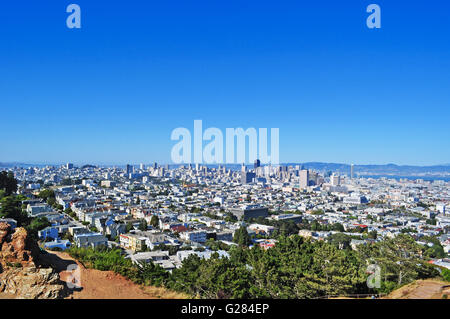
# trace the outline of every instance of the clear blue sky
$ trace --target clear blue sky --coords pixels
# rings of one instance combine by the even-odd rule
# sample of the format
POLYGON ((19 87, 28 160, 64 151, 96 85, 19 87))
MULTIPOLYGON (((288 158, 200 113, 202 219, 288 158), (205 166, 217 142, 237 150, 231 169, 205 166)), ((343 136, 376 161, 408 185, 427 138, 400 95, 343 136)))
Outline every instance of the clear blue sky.
POLYGON ((157 1, 43 0, 39 1, 4 1, 0 11, 0 84, 1 136, 0 161, 15 161, 39 163, 129 163, 170 162, 170 151, 175 142, 170 140, 171 131, 177 127, 193 128, 193 119, 202 119, 205 127, 256 127, 280 127, 280 162, 321 161, 355 163, 439 164, 450 162, 450 5, 448 1, 354 0, 287 1, 283 0, 189 0, 157 1), (366 6, 371 3, 380 4, 382 11, 382 29, 373 31, 366 27, 366 6), (78 3, 82 10, 82 30, 71 30, 66 27, 66 5, 78 3))

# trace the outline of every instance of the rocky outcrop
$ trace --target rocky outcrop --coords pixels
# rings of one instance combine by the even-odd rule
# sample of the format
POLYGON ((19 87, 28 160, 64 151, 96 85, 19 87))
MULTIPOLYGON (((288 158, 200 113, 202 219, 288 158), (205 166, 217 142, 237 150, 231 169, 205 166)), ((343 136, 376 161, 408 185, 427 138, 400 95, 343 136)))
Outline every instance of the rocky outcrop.
POLYGON ((0 223, 0 262, 4 267, 13 264, 19 264, 19 262, 22 266, 33 265, 32 249, 27 249, 27 231, 23 228, 18 228, 11 234, 11 230, 8 223, 0 223))
POLYGON ((10 225, 7 223, 4 222, 0 223, 0 246, 1 248, 2 244, 6 239, 6 238, 10 231, 10 225))
POLYGON ((39 259, 39 249, 36 243, 29 238, 26 229, 19 227, 13 233, 9 224, 0 222, 0 295, 13 296, 20 299, 38 299, 57 298, 62 297, 64 286, 60 280, 58 274, 51 268, 40 268, 36 265, 35 261, 39 259))
POLYGON ((19 299, 55 299, 61 297, 63 292, 64 286, 60 284, 59 275, 50 268, 42 268, 40 269, 30 266, 23 268, 9 268, 0 275, 0 294, 3 293, 7 295, 14 296, 19 299))

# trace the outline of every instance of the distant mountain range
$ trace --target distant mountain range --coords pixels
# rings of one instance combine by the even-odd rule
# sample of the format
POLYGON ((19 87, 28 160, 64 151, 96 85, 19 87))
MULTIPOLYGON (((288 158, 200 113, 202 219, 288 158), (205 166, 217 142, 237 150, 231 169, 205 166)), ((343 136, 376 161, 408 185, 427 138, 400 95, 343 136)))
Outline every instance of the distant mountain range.
POLYGON ((14 166, 21 167, 25 167, 34 166, 36 165, 22 163, 16 162, 0 162, 0 167, 6 168, 9 167, 16 167, 14 166))
MULTIPOLYGON (((371 165, 358 165, 354 164, 354 174, 363 175, 388 175, 419 176, 424 175, 422 176, 433 175, 446 176, 450 175, 450 164, 427 166, 399 165, 393 164, 371 165)), ((305 163, 287 163, 284 165, 302 165, 304 168, 327 172, 328 171, 337 172, 343 174, 350 174, 351 165, 347 164, 335 163, 307 162, 305 163)))

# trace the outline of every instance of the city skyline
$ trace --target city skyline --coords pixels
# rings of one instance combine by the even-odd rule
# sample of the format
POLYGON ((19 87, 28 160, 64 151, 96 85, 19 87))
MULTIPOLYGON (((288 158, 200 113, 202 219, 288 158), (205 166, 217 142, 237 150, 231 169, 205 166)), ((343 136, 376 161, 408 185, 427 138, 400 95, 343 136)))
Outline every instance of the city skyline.
MULTIPOLYGON (((186 163, 158 162, 152 161, 139 161, 133 162, 129 161, 119 162, 110 162, 108 163, 85 160, 81 161, 60 161, 56 162, 44 161, 43 162, 37 161, 4 161, 0 159, 0 165, 6 165, 4 167, 15 165, 40 165, 38 166, 47 165, 65 165, 69 163, 78 166, 88 165, 105 166, 124 166, 128 165, 137 166, 143 164, 147 166, 157 163, 159 165, 182 166, 190 165, 195 166, 196 162, 186 163)), ((351 165, 360 166, 387 166, 392 165, 400 167, 429 167, 450 166, 450 163, 426 164, 422 165, 400 164, 390 162, 382 163, 368 163, 338 162, 310 161, 305 162, 295 161, 290 162, 281 162, 278 164, 263 164, 260 166, 275 166, 298 165, 310 163, 346 165, 351 167, 351 165)), ((221 166, 239 166, 243 163, 199 163, 199 165, 208 167, 221 166)), ((244 166, 253 166, 255 163, 246 161, 244 166)))

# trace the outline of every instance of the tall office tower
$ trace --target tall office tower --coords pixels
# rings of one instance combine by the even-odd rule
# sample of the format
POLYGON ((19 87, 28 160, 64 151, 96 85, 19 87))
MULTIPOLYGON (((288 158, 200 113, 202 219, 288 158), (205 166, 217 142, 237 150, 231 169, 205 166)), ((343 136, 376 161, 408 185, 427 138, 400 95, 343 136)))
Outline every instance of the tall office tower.
POLYGON ((246 172, 246 167, 244 163, 242 163, 241 170, 241 172, 246 172))
POLYGON ((198 173, 199 169, 199 163, 194 164, 196 165, 195 168, 195 169, 198 173))
POLYGON ((158 166, 157 162, 154 162, 153 168, 156 169, 158 168, 158 166))
POLYGON ((354 177, 354 164, 351 164, 350 173, 350 178, 353 179, 354 177))
POLYGON ((256 159, 254 163, 254 165, 255 171, 259 166, 260 168, 260 160, 258 159, 256 159))
POLYGON ((271 173, 271 166, 264 166, 264 175, 267 177, 269 177, 271 173))
POLYGON ((75 166, 71 163, 67 163, 66 165, 66 169, 73 169, 73 166, 75 166))
POLYGON ((170 170, 169 169, 169 164, 166 164, 165 167, 166 171, 170 170))
POLYGON ((317 185, 318 174, 315 172, 311 172, 309 178, 308 184, 317 185))
POLYGON ((257 167, 255 170, 256 175, 257 177, 261 177, 263 174, 263 167, 257 167))
POLYGON ((247 184, 253 182, 253 180, 256 176, 256 174, 252 172, 242 172, 241 175, 241 183, 243 184, 247 184))
POLYGON ((307 188, 309 179, 309 171, 307 170, 301 170, 299 176, 299 187, 303 189, 307 188))
POLYGON ((142 162, 140 165, 140 170, 145 170, 145 166, 142 162))
POLYGON ((129 174, 133 173, 133 169, 132 165, 128 164, 126 166, 126 173, 129 174))
POLYGON ((334 175, 334 174, 330 177, 331 185, 334 186, 339 186, 340 184, 340 176, 338 175, 334 175))

